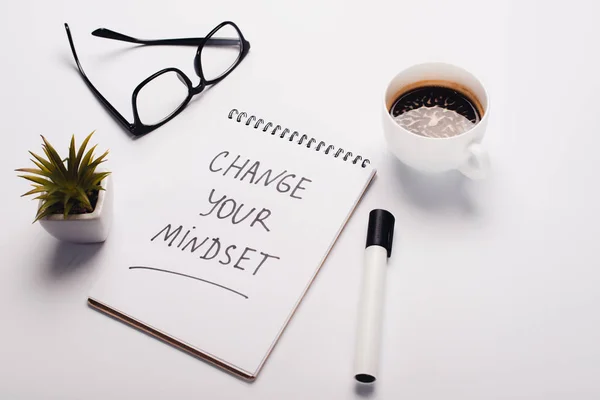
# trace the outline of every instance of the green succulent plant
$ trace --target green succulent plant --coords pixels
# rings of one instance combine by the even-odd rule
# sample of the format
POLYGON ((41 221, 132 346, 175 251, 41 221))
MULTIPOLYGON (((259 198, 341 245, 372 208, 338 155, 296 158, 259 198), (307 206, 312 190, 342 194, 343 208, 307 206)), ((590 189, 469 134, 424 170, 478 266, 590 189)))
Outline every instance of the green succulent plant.
POLYGON ((102 180, 108 176, 111 172, 96 172, 97 167, 106 160, 108 150, 99 157, 94 158, 95 145, 86 152, 86 148, 94 132, 91 132, 76 151, 75 138, 73 134, 70 144, 68 157, 63 159, 47 140, 42 136, 43 143, 42 147, 47 159, 29 151, 33 158, 31 160, 37 168, 22 168, 15 170, 33 175, 20 175, 18 176, 32 182, 33 189, 22 195, 21 197, 30 195, 39 194, 34 200, 41 200, 34 222, 49 215, 62 213, 65 218, 71 214, 79 214, 93 212, 99 191, 104 190, 101 186, 102 180))

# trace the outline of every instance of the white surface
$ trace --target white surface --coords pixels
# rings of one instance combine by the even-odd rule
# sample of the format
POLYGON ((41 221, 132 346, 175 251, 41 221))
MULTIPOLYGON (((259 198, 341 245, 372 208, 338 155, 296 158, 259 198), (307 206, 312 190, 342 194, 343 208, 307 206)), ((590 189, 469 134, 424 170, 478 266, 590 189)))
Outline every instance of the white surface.
POLYGON ((0 66, 3 151, 0 161, 3 219, 0 247, 2 275, 0 282, 0 397, 4 399, 115 399, 121 398, 294 399, 597 399, 600 395, 600 312, 598 238, 600 234, 600 192, 598 185, 600 136, 596 103, 600 89, 598 4, 592 1, 550 2, 409 1, 369 2, 176 2, 22 2, 6 7, 0 17, 2 60, 0 66), (194 119, 208 110, 216 96, 261 93, 248 85, 258 76, 267 81, 262 93, 290 107, 290 123, 314 128, 313 121, 325 121, 332 127, 322 134, 370 156, 378 166, 378 175, 258 378, 251 385, 91 310, 84 303, 91 284, 105 267, 103 247, 77 247, 61 244, 31 222, 36 204, 18 197, 27 187, 12 170, 28 164, 27 149, 39 149, 41 132, 57 147, 75 133, 82 137, 95 128, 102 147, 112 148, 108 164, 115 172, 115 222, 134 205, 127 201, 134 188, 153 181, 135 168, 137 161, 156 159, 156 169, 177 155, 162 148, 165 136, 175 145, 193 134, 194 119), (445 180, 424 180, 397 164, 384 147, 379 104, 387 80, 406 66, 428 60, 451 62, 480 75, 494 102, 485 142, 492 156, 492 174, 488 180, 474 185, 453 174, 445 180), (187 110, 163 128, 136 142, 130 140, 95 99, 76 73, 62 23, 69 21, 84 68, 107 97, 129 116, 130 94, 137 83, 160 68, 174 65, 193 77, 193 49, 135 49, 88 35, 101 25, 130 35, 174 37, 204 33, 226 18, 237 22, 252 45, 250 56, 230 77, 192 102, 187 110), (377 207, 389 209, 396 217, 395 247, 388 272, 385 328, 379 381, 372 393, 356 392, 352 374, 355 324, 368 212, 377 207))
MULTIPOLYGON (((160 169, 161 191, 149 185, 127 199, 137 205, 124 215, 103 250, 111 256, 99 281, 92 289, 91 298, 241 372, 248 378, 256 376, 306 291, 375 172, 370 164, 363 168, 257 130, 228 117, 231 105, 201 117, 197 127, 211 137, 210 144, 202 134, 189 137, 184 148, 167 147, 179 156, 160 169), (129 268, 133 266, 149 267, 206 280, 232 289, 228 290, 168 273, 129 268), (182 196, 182 187, 188 192, 182 196)), ((149 170, 154 166, 137 164, 137 168, 149 170)))
POLYGON ((437 173, 458 170, 468 177, 474 179, 481 179, 487 175, 489 167, 488 156, 481 143, 484 138, 491 111, 489 97, 485 88, 479 79, 470 72, 453 64, 435 62, 415 64, 399 72, 387 85, 383 95, 381 109, 384 134, 390 149, 403 163, 419 171, 426 173, 437 173), (464 133, 454 136, 439 138, 434 138, 415 134, 402 126, 390 115, 390 110, 397 99, 407 87, 412 87, 420 82, 432 80, 450 82, 463 88, 476 98, 480 105, 483 116, 477 124, 464 133))
POLYGON ((379 365, 382 329, 382 320, 385 302, 385 279, 387 271, 387 248, 373 244, 365 249, 363 277, 357 317, 357 324, 354 375, 365 374, 377 379, 379 365))

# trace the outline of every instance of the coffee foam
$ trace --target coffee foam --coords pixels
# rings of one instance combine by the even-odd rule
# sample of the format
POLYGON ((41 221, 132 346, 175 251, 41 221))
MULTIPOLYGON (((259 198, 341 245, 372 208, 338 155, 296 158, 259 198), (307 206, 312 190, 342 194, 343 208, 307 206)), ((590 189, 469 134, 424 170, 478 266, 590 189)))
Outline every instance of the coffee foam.
POLYGON ((394 121, 405 129, 422 136, 434 138, 446 138, 459 135, 469 130, 476 124, 464 116, 452 110, 437 106, 431 107, 423 107, 411 110, 394 117, 394 121))

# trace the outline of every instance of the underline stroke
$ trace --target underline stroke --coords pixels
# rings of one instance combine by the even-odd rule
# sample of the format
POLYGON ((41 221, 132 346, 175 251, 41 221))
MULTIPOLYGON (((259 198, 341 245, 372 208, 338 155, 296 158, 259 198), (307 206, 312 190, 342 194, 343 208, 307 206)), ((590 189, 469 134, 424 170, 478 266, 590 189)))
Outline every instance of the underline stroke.
POLYGON ((193 276, 173 271, 156 268, 152 267, 140 266, 130 266, 129 268, 130 270, 135 269, 142 269, 155 271, 167 273, 176 275, 192 279, 206 283, 223 289, 236 294, 248 300, 248 296, 242 293, 230 288, 214 282, 193 276))

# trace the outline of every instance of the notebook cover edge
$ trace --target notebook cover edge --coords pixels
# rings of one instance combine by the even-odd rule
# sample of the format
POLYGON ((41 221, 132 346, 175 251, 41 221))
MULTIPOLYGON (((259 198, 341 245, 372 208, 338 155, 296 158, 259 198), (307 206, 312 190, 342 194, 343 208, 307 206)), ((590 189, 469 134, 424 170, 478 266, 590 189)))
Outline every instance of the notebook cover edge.
POLYGON ((257 378, 257 373, 250 374, 245 371, 225 363, 216 358, 193 347, 183 342, 163 333, 148 325, 132 318, 119 311, 114 308, 100 302, 92 297, 88 297, 88 303, 91 307, 141 331, 187 353, 222 369, 236 377, 241 378, 248 382, 252 382, 257 378))

